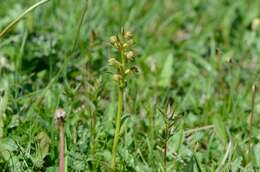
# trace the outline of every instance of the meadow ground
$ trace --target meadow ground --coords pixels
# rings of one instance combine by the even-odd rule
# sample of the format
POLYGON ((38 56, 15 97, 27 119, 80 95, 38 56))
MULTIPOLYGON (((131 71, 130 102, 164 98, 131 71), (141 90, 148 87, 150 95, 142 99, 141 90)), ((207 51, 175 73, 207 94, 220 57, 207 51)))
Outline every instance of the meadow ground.
MULTIPOLYGON (((116 151, 116 171, 156 172, 161 171, 234 171, 260 171, 260 98, 259 94, 260 82, 260 0, 89 0, 86 14, 80 26, 80 22, 86 8, 84 0, 51 0, 31 12, 0 39, 0 171, 6 172, 33 171, 54 171, 58 169, 59 161, 59 136, 57 124, 53 116, 57 108, 62 108, 66 111, 65 128, 65 171, 110 171, 118 98, 118 84, 111 79, 115 71, 108 63, 109 57, 118 55, 110 43, 110 36, 119 33, 124 28, 133 32, 135 44, 133 50, 135 59, 134 64, 138 69, 137 74, 129 76, 124 91, 123 110, 118 147, 116 151), (252 89, 254 84, 257 89, 252 89)), ((34 0, 0 0, 0 31, 24 11, 38 1, 34 0)))

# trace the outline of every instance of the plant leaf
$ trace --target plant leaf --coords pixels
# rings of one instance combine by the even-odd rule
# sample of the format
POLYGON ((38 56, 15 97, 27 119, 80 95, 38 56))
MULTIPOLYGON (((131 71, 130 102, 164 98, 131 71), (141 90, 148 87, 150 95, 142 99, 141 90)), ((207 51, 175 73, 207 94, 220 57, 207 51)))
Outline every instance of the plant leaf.
POLYGON ((213 121, 215 128, 214 126, 217 136, 225 143, 227 143, 227 136, 226 132, 225 125, 220 115, 215 115, 213 119, 213 121))
POLYGON ((171 79, 173 72, 173 54, 169 54, 166 59, 164 63, 163 69, 162 69, 159 82, 158 84, 160 85, 158 86, 167 87, 171 85, 171 79))

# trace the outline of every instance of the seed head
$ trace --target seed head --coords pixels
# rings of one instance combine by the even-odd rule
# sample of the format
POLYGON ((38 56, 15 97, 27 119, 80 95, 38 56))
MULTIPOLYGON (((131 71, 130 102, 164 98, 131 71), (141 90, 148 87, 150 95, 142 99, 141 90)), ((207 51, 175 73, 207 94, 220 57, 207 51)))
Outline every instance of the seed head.
POLYGON ((55 119, 57 120, 61 120, 65 119, 65 116, 66 114, 64 110, 65 109, 59 108, 55 111, 55 119))

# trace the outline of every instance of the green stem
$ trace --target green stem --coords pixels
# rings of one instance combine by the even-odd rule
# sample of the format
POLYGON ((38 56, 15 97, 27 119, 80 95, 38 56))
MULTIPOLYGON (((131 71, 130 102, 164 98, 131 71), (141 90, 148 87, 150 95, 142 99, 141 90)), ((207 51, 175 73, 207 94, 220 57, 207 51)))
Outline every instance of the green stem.
POLYGON ((249 122, 249 135, 248 150, 248 160, 252 159, 251 158, 251 156, 250 156, 252 152, 252 143, 253 135, 252 135, 254 115, 255 104, 256 94, 256 86, 254 85, 253 84, 252 89, 251 105, 250 121, 249 122))
POLYGON ((98 171, 96 169, 96 116, 95 111, 92 115, 91 127, 92 137, 92 148, 91 146, 92 151, 92 155, 94 160, 93 159, 93 164, 92 171, 94 172, 98 171))
POLYGON ((24 16, 36 8, 48 2, 50 0, 43 0, 33 5, 24 12, 13 21, 6 27, 4 29, 1 33, 0 31, 0 38, 2 37, 11 30, 13 26, 17 24, 24 16))
POLYGON ((111 167, 113 171, 115 171, 116 159, 117 147, 120 135, 121 119, 122 114, 123 110, 123 100, 124 88, 121 87, 119 88, 118 99, 117 113, 116 120, 116 128, 113 142, 112 155, 112 163, 111 167))
POLYGON ((83 9, 82 10, 79 22, 76 33, 75 39, 73 45, 71 54, 72 53, 73 53, 75 49, 78 42, 81 29, 81 28, 83 24, 84 19, 87 12, 88 6, 88 0, 86 0, 85 3, 85 5, 83 9))
POLYGON ((166 121, 165 135, 164 146, 164 172, 167 172, 167 145, 168 147, 167 143, 169 138, 168 139, 169 135, 168 136, 169 132, 169 128, 168 121, 166 121))

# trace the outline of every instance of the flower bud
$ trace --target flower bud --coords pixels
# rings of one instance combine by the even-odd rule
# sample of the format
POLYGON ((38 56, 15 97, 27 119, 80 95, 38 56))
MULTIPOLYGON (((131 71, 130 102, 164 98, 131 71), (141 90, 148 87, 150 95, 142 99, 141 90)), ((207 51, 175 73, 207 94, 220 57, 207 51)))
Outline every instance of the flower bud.
POLYGON ((128 68, 125 72, 126 75, 130 74, 131 72, 130 68, 129 70, 128 68))
POLYGON ((134 37, 133 36, 133 34, 129 31, 125 31, 124 33, 124 37, 127 39, 134 37))
POLYGON ((137 67, 135 66, 131 66, 130 70, 134 73, 138 73, 139 71, 137 67))
POLYGON ((111 65, 117 64, 115 63, 118 61, 114 58, 109 58, 108 62, 110 66, 111 65))
POLYGON ((115 44, 117 41, 117 37, 115 36, 111 36, 110 38, 110 42, 113 44, 115 44))
POLYGON ((108 63, 110 65, 115 65, 119 67, 120 65, 121 67, 121 63, 114 58, 109 58, 108 63))
POLYGON ((131 39, 127 41, 128 46, 129 45, 133 45, 134 43, 134 41, 135 40, 131 39))
POLYGON ((123 45, 123 48, 127 48, 128 46, 127 42, 126 44, 125 42, 123 45))
POLYGON ((257 30, 257 29, 260 25, 260 18, 255 18, 252 23, 252 27, 251 25, 253 31, 257 30))
POLYGON ((114 74, 112 78, 113 80, 117 82, 121 80, 122 78, 122 76, 118 74, 114 74))
POLYGON ((138 68, 135 66, 131 66, 129 69, 125 70, 125 74, 128 75, 129 74, 133 74, 138 73, 138 68))
POLYGON ((126 52, 126 54, 125 54, 127 59, 129 60, 133 60, 134 56, 134 55, 133 51, 128 51, 130 52, 126 52))

